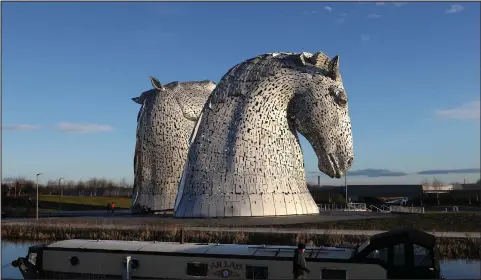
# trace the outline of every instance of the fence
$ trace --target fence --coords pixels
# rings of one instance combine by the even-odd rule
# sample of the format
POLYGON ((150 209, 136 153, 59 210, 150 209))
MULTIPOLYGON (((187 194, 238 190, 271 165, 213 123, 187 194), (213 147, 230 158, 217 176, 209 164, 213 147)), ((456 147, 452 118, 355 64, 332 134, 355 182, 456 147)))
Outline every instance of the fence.
POLYGON ((398 206, 390 206, 390 212, 396 213, 425 213, 424 207, 418 207, 410 206, 412 207, 398 206))
POLYGON ((374 205, 370 205, 369 208, 371 211, 376 212, 390 212, 390 208, 388 206, 384 205, 377 205, 379 206, 374 205))
POLYGON ((368 209, 367 208, 365 203, 349 203, 347 204, 318 204, 319 209, 324 212, 331 211, 372 211, 368 209))

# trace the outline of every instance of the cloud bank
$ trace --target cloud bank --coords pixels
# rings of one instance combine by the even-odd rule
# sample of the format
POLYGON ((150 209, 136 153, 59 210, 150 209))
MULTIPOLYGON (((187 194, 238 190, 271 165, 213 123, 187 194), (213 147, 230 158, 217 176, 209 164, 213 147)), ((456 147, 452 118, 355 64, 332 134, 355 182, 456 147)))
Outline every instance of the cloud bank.
POLYGON ((347 176, 358 176, 377 177, 385 177, 400 176, 404 176, 409 174, 403 172, 393 171, 385 169, 363 169, 361 170, 349 171, 347 176))
MULTIPOLYGON (((417 172, 412 174, 398 171, 394 171, 386 169, 376 169, 370 168, 368 169, 362 169, 358 170, 348 171, 347 175, 350 177, 356 177, 363 176, 371 178, 386 177, 399 177, 411 175, 434 175, 455 174, 468 174, 477 173, 481 172, 480 168, 457 169, 445 170, 426 170, 417 172)), ((310 171, 309 174, 321 174, 321 171, 310 171)))
POLYGON ((468 169, 463 169, 443 170, 427 170, 418 172, 417 174, 422 175, 434 175, 453 174, 464 174, 479 173, 481 170, 480 168, 470 168, 468 169))
POLYGON ((2 130, 13 131, 27 131, 36 130, 40 128, 40 127, 35 125, 21 124, 13 124, 9 125, 2 125, 2 130))
POLYGON ((91 133, 106 132, 110 132, 115 131, 113 127, 108 125, 90 124, 78 124, 66 122, 65 122, 57 124, 57 129, 63 132, 70 133, 77 133, 82 134, 91 133))

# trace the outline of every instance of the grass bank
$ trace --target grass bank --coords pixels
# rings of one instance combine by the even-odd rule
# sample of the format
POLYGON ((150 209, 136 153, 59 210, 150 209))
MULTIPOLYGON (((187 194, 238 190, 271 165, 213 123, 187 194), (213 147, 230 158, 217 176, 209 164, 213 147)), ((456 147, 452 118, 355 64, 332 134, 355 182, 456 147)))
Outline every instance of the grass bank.
POLYGON ((117 208, 125 208, 129 209, 131 202, 131 198, 127 197, 114 197, 92 196, 62 196, 60 197, 56 195, 39 195, 39 201, 51 202, 58 203, 60 200, 60 203, 73 204, 78 204, 105 207, 109 203, 114 202, 117 208))
MULTIPOLYGON (((2 239, 13 241, 25 241, 48 242, 59 240, 74 239, 132 240, 143 241, 180 241, 180 228, 174 227, 155 227, 149 226, 132 228, 98 227, 88 227, 57 225, 24 225, 4 224, 1 229, 2 239)), ((241 244, 294 245, 300 242, 318 246, 354 246, 368 239, 368 236, 360 235, 345 236, 347 235, 326 234, 320 235, 296 233, 289 234, 277 233, 216 232, 185 231, 184 236, 184 242, 205 242, 241 244)), ((481 238, 438 238, 438 245, 442 256, 446 258, 481 258, 481 238)))
MULTIPOLYGON (((115 197, 69 196, 47 195, 39 195, 39 212, 71 211, 94 210, 105 210, 107 204, 114 202, 117 209, 129 209, 131 201, 130 197, 115 197)), ((7 217, 25 217, 23 216, 35 217, 36 202, 36 198, 32 196, 32 202, 28 201, 28 196, 20 196, 18 197, 2 197, 2 210, 7 217)))
POLYGON ((454 212, 450 213, 440 212, 417 214, 404 214, 386 218, 376 218, 333 221, 329 221, 318 223, 312 223, 288 224, 280 225, 277 227, 288 228, 294 226, 300 228, 340 229, 375 230, 389 230, 402 227, 412 227, 427 231, 446 231, 469 232, 477 232, 481 231, 481 213, 472 213, 454 212))

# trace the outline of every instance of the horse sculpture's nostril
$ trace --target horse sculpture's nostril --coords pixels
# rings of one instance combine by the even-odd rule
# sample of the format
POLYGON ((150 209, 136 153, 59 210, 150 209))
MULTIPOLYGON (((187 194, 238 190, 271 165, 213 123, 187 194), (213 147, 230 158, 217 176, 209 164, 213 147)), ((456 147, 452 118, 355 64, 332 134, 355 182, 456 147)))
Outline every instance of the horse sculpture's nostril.
POLYGON ((352 156, 348 161, 347 163, 349 167, 350 165, 351 167, 353 160, 352 156))

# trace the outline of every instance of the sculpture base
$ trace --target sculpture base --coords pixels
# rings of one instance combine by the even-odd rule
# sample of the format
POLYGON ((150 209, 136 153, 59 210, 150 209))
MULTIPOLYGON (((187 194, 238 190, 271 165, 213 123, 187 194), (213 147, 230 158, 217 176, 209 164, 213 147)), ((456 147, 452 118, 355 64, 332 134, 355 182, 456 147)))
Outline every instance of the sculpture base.
POLYGON ((165 211, 173 209, 175 201, 176 195, 170 194, 157 195, 147 194, 139 194, 139 196, 135 202, 132 206, 132 208, 143 209, 141 208, 149 209, 152 211, 165 211))
POLYGON ((276 216, 290 216, 315 214, 319 214, 319 209, 309 192, 305 193, 293 194, 265 194, 261 195, 257 194, 243 195, 200 195, 194 196, 184 195, 177 209, 175 210, 174 217, 181 218, 210 218, 233 217, 253 217, 276 216))

